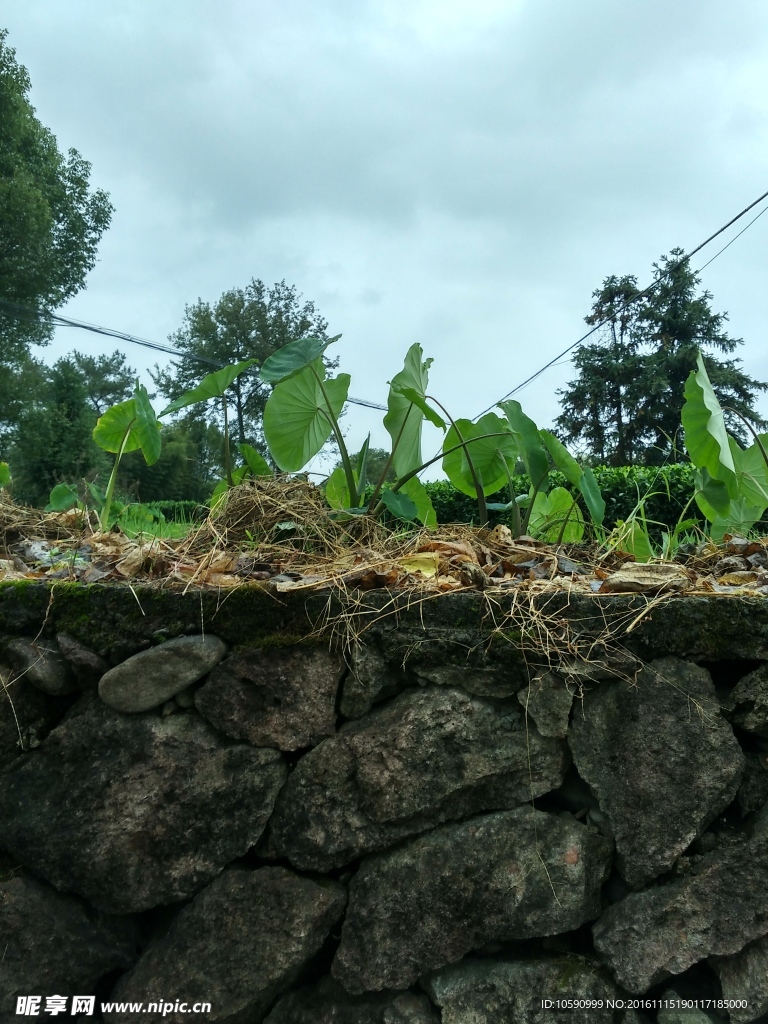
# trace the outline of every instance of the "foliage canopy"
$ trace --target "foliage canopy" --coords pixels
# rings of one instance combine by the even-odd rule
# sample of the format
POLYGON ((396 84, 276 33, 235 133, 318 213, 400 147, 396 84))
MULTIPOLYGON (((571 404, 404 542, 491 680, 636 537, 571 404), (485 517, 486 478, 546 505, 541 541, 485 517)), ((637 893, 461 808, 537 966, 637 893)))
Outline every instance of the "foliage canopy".
MULTIPOLYGON (((594 302, 586 322, 592 326, 606 319, 601 342, 582 346, 573 358, 579 375, 560 392, 563 410, 556 423, 562 438, 585 449, 598 463, 609 465, 656 464, 686 461, 679 434, 686 379, 697 364, 697 353, 704 350, 714 393, 722 406, 733 410, 760 428, 768 425, 754 410, 755 399, 768 385, 754 380, 741 370, 739 359, 718 359, 710 353, 731 354, 743 341, 729 336, 723 328, 728 315, 712 312, 710 292, 696 292, 701 279, 685 260, 683 250, 677 248, 654 265, 655 279, 651 290, 639 291, 635 276, 608 277, 593 294, 594 302)), ((724 412, 733 437, 744 443, 744 425, 732 412, 724 412)))

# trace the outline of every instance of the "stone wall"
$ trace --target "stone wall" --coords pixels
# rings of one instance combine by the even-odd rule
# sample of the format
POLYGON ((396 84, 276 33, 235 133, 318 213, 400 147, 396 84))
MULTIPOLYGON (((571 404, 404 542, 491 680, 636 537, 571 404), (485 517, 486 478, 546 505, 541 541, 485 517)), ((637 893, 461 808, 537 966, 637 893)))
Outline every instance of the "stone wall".
POLYGON ((519 608, 478 595, 453 595, 419 604, 407 596, 371 595, 345 626, 329 596, 278 596, 244 588, 231 596, 32 585, 0 588, 0 1021, 15 1019, 18 996, 96 995, 96 1013, 67 1019, 96 1020, 105 1001, 211 1003, 211 1013, 105 1011, 103 1021, 201 1020, 255 1024, 497 1024, 517 1022, 768 1020, 768 602, 752 599, 673 599, 659 606, 640 598, 544 599, 521 619, 519 608), (682 1000, 712 1001, 681 1014, 674 1004, 682 1000), (577 1000, 576 1009, 558 1011, 558 1000, 577 1000))

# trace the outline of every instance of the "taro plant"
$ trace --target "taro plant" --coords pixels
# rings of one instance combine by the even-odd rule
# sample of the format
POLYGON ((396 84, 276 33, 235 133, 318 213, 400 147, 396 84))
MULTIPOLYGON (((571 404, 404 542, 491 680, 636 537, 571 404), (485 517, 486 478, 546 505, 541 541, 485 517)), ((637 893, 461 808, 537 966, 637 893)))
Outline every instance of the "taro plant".
MULTIPOLYGON (((109 527, 115 506, 114 494, 121 457, 126 453, 140 449, 148 465, 154 465, 162 451, 161 418, 196 403, 224 396, 225 391, 239 375, 254 364, 255 360, 250 359, 220 369, 206 376, 198 385, 175 400, 158 414, 154 412, 146 388, 137 381, 133 397, 110 408, 99 418, 93 432, 93 438, 102 449, 116 455, 105 493, 92 483, 88 485, 90 494, 99 510, 100 529, 105 532, 109 527)), ((76 488, 68 484, 59 484, 52 492, 49 508, 61 511, 79 504, 79 498, 76 488)))
POLYGON ((528 495, 513 496, 507 505, 489 507, 512 511, 516 534, 530 528, 543 535, 555 521, 559 539, 580 539, 583 533, 583 516, 571 493, 563 487, 548 489, 550 471, 557 468, 580 493, 593 522, 600 527, 606 509, 592 470, 583 470, 554 435, 537 427, 516 402, 503 403, 504 418, 491 412, 476 422, 465 419, 453 420, 440 403, 427 393, 430 359, 424 359, 420 344, 409 348, 402 370, 391 380, 384 425, 392 440, 391 454, 378 480, 367 479, 368 437, 354 460, 350 456, 338 422, 349 392, 350 376, 344 373, 331 378, 321 357, 331 341, 307 338, 287 344, 267 359, 260 370, 262 378, 275 386, 264 412, 264 432, 272 458, 283 472, 300 472, 333 434, 339 447, 341 463, 325 483, 328 502, 340 514, 379 513, 385 508, 402 520, 418 520, 428 526, 437 525, 433 505, 417 474, 439 459, 454 486, 477 500, 480 522, 487 523, 486 497, 510 482, 518 459, 523 461, 532 484, 528 495), (422 459, 422 429, 426 419, 445 433, 441 453, 432 460, 422 459), (396 481, 385 489, 384 481, 391 467, 396 481))
POLYGON ((685 402, 682 412, 686 448, 695 467, 695 502, 710 524, 710 536, 715 543, 721 541, 726 533, 744 535, 750 531, 768 508, 768 434, 759 435, 738 412, 721 407, 710 382, 703 359, 699 352, 696 370, 691 371, 685 386, 685 402), (740 417, 754 438, 753 444, 745 450, 726 429, 724 410, 740 417))
POLYGON ((7 462, 0 461, 0 490, 9 488, 12 482, 12 478, 9 466, 7 462))

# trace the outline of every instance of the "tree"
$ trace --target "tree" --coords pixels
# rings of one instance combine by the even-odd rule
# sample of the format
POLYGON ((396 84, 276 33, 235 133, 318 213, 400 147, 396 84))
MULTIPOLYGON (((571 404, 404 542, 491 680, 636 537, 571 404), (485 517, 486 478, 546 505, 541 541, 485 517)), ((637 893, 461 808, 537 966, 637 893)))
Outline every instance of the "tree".
POLYGON ((63 157, 51 132, 38 121, 28 97, 31 83, 26 69, 16 62, 14 49, 6 45, 7 30, 0 30, 0 229, 0 337, 3 362, 11 365, 24 356, 30 343, 46 345, 52 332, 51 322, 37 316, 36 312, 58 307, 83 287, 86 275, 95 263, 97 246, 110 221, 113 210, 106 192, 100 189, 89 191, 90 164, 73 148, 63 157), (35 313, 27 315, 14 306, 30 307, 35 313))
POLYGON ((594 302, 586 321, 590 326, 606 321, 600 343, 581 346, 573 360, 580 375, 561 391, 563 412, 555 422, 564 441, 581 446, 600 463, 613 465, 652 464, 686 461, 679 440, 685 381, 695 367, 697 350, 704 351, 713 387, 727 414, 729 430, 743 443, 748 433, 737 412, 758 429, 768 426, 753 407, 758 394, 768 387, 741 371, 739 359, 718 359, 712 352, 730 354, 744 341, 729 337, 723 329, 728 314, 714 314, 709 306, 713 296, 708 292, 696 293, 701 278, 691 269, 681 249, 676 249, 654 266, 654 285, 647 293, 639 291, 635 276, 608 277, 593 294, 594 302))
POLYGON ((106 468, 105 455, 91 438, 96 416, 89 404, 86 387, 81 373, 70 358, 61 358, 47 371, 44 384, 22 414, 9 459, 14 477, 14 494, 22 500, 34 505, 45 505, 51 490, 59 482, 77 482, 87 476, 93 477, 106 468))
MULTIPOLYGON (((326 339, 327 322, 320 316, 312 302, 301 303, 295 287, 281 281, 268 290, 261 280, 254 279, 244 288, 225 291, 214 307, 200 298, 196 304, 186 307, 182 327, 168 338, 172 345, 191 355, 169 369, 163 370, 156 366, 152 377, 161 394, 171 401, 198 384, 214 367, 193 357, 201 357, 219 365, 231 364, 254 358, 259 366, 270 354, 289 342, 308 335, 326 339)), ((263 410, 271 390, 253 372, 238 377, 226 394, 233 407, 234 428, 232 432, 236 439, 264 450, 261 428, 263 410)), ((221 404, 209 407, 206 414, 221 423, 221 404)))
POLYGON ((110 356, 102 355, 94 357, 74 351, 71 358, 74 365, 80 373, 86 392, 87 400, 97 415, 101 415, 108 408, 131 397, 134 387, 135 371, 127 365, 125 356, 116 349, 110 356))

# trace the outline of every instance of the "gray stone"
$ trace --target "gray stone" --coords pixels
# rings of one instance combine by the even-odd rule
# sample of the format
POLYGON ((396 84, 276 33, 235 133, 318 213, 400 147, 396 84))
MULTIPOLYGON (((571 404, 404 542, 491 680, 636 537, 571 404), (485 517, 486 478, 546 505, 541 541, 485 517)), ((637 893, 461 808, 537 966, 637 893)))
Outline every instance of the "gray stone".
POLYGON ((488 810, 509 809, 560 786, 569 761, 565 744, 540 736, 532 724, 526 733, 522 712, 514 705, 499 706, 456 689, 432 689, 403 693, 361 720, 344 725, 338 734, 305 755, 294 769, 278 801, 269 828, 271 850, 302 869, 327 870, 443 822, 488 810))
POLYGON ((11 763, 23 752, 38 746, 41 741, 63 716, 70 702, 65 698, 57 698, 44 693, 30 683, 25 675, 18 675, 9 668, 0 665, 0 768, 11 763))
POLYGON ((422 666, 415 670, 417 678, 423 684, 429 683, 438 686, 463 688, 466 692, 480 696, 502 698, 514 695, 527 681, 518 671, 504 671, 500 666, 478 667, 459 665, 437 665, 433 666, 422 666))
POLYGON ((125 713, 143 712, 159 706, 179 692, 203 677, 219 662, 226 652, 226 646, 217 636, 207 635, 178 637, 134 655, 108 671, 100 680, 98 690, 100 698, 112 708, 125 713))
POLYGON ((195 704, 199 711, 218 730, 231 737, 245 740, 257 746, 268 746, 290 751, 315 745, 334 733, 336 720, 335 701, 344 664, 341 658, 322 649, 297 647, 283 650, 271 648, 247 651, 229 657, 212 672, 208 680, 195 693, 195 704))
POLYGON ((93 688, 97 686, 99 680, 109 669, 108 663, 92 650, 70 635, 62 632, 57 634, 57 642, 62 654, 71 666, 82 688, 93 688))
POLYGON ((609 977, 602 966, 579 956, 565 956, 519 961, 468 958, 421 979, 432 1000, 440 1007, 442 1024, 497 1024, 511 1020, 518 1024, 590 1024, 594 1021, 613 1022, 616 1018, 615 1010, 604 1005, 606 1000, 626 998, 609 977), (556 1000, 587 1001, 588 1006, 558 1009, 556 1000), (542 1000, 549 1000, 555 1005, 542 1007, 542 1000))
POLYGON ((585 694, 583 709, 574 714, 568 740, 580 775, 594 791, 615 835, 618 868, 630 886, 637 889, 672 867, 676 859, 737 795, 745 760, 729 724, 721 717, 712 680, 706 670, 674 658, 663 658, 642 669, 633 687, 622 681, 600 684, 585 694))
POLYGON ((747 1000, 747 1007, 737 1007, 729 1009, 730 1020, 737 1022, 751 1022, 768 1013, 768 934, 731 957, 713 957, 709 962, 720 978, 723 1000, 747 1000))
POLYGON ((760 810, 768 801, 768 754, 763 753, 745 752, 745 770, 742 782, 737 795, 738 802, 743 815, 760 810))
POLYGON ((67 662, 63 657, 55 642, 49 639, 33 641, 22 638, 15 638, 6 645, 5 655, 17 674, 21 674, 35 687, 46 693, 57 696, 65 695, 76 691, 78 687, 67 662))
MULTIPOLYGON (((664 990, 658 998, 673 1005, 661 1007, 657 1013, 657 1024, 712 1024, 719 1019, 707 1013, 696 1005, 691 1005, 694 1001, 681 996, 675 989, 669 988, 664 990)), ((731 1015, 730 1020, 735 1019, 731 1015)))
POLYGON ((263 1024, 439 1024, 439 1018, 426 996, 409 992, 393 993, 368 993, 364 995, 350 995, 333 979, 325 977, 315 987, 306 987, 283 996, 264 1020, 263 1024))
POLYGON ((130 922, 95 913, 76 897, 61 894, 43 883, 25 874, 0 883, 0 1004, 6 1019, 10 1019, 17 997, 32 994, 74 995, 93 992, 98 980, 111 971, 128 969, 135 960, 135 938, 130 922))
POLYGON ((543 736, 562 738, 567 736, 570 713, 573 700, 573 693, 564 679, 555 673, 544 673, 531 681, 528 687, 524 687, 516 693, 518 701, 535 723, 539 733, 543 736))
MULTIPOLYGON (((111 999, 137 1003, 158 992, 192 1004, 205 1001, 213 1005, 205 1020, 238 1024, 259 1020, 275 999, 291 985, 311 958, 317 953, 344 912, 346 889, 334 881, 316 882, 280 867, 267 867, 254 871, 230 867, 180 912, 165 935, 144 954, 131 973, 120 980, 111 999)), ((184 1024, 188 1013, 142 1014, 142 1020, 184 1024)), ((135 1021, 135 1014, 111 1013, 104 1018, 115 1024, 135 1021)))
POLYGON ((732 691, 728 704, 730 712, 729 717, 733 724, 749 732, 768 738, 768 665, 763 665, 741 679, 732 691))
POLYGON ((406 685, 402 673, 398 673, 391 668, 384 657, 374 646, 355 646, 349 656, 349 672, 343 683, 340 711, 345 718, 356 719, 367 713, 376 703, 402 690, 406 685))
POLYGON ((465 954, 486 944, 556 934, 574 929, 600 914, 600 889, 609 871, 611 846, 600 834, 573 821, 551 816, 526 806, 440 827, 392 850, 366 858, 351 881, 348 910, 332 972, 349 992, 409 987, 422 974, 458 960, 465 954))
POLYGON ((106 912, 128 913, 182 900, 199 891, 233 859, 244 854, 259 839, 287 772, 278 752, 224 741, 196 714, 126 716, 113 712, 95 698, 84 697, 66 720, 14 770, 0 777, 0 843, 21 863, 62 891, 75 891, 106 912))
POLYGON ((608 908, 593 928, 595 947, 600 957, 613 971, 619 983, 633 994, 644 994, 649 987, 671 975, 680 974, 695 963, 713 955, 730 955, 739 951, 748 943, 768 933, 768 835, 758 835, 736 847, 715 851, 702 857, 688 874, 665 885, 634 893, 608 908))

